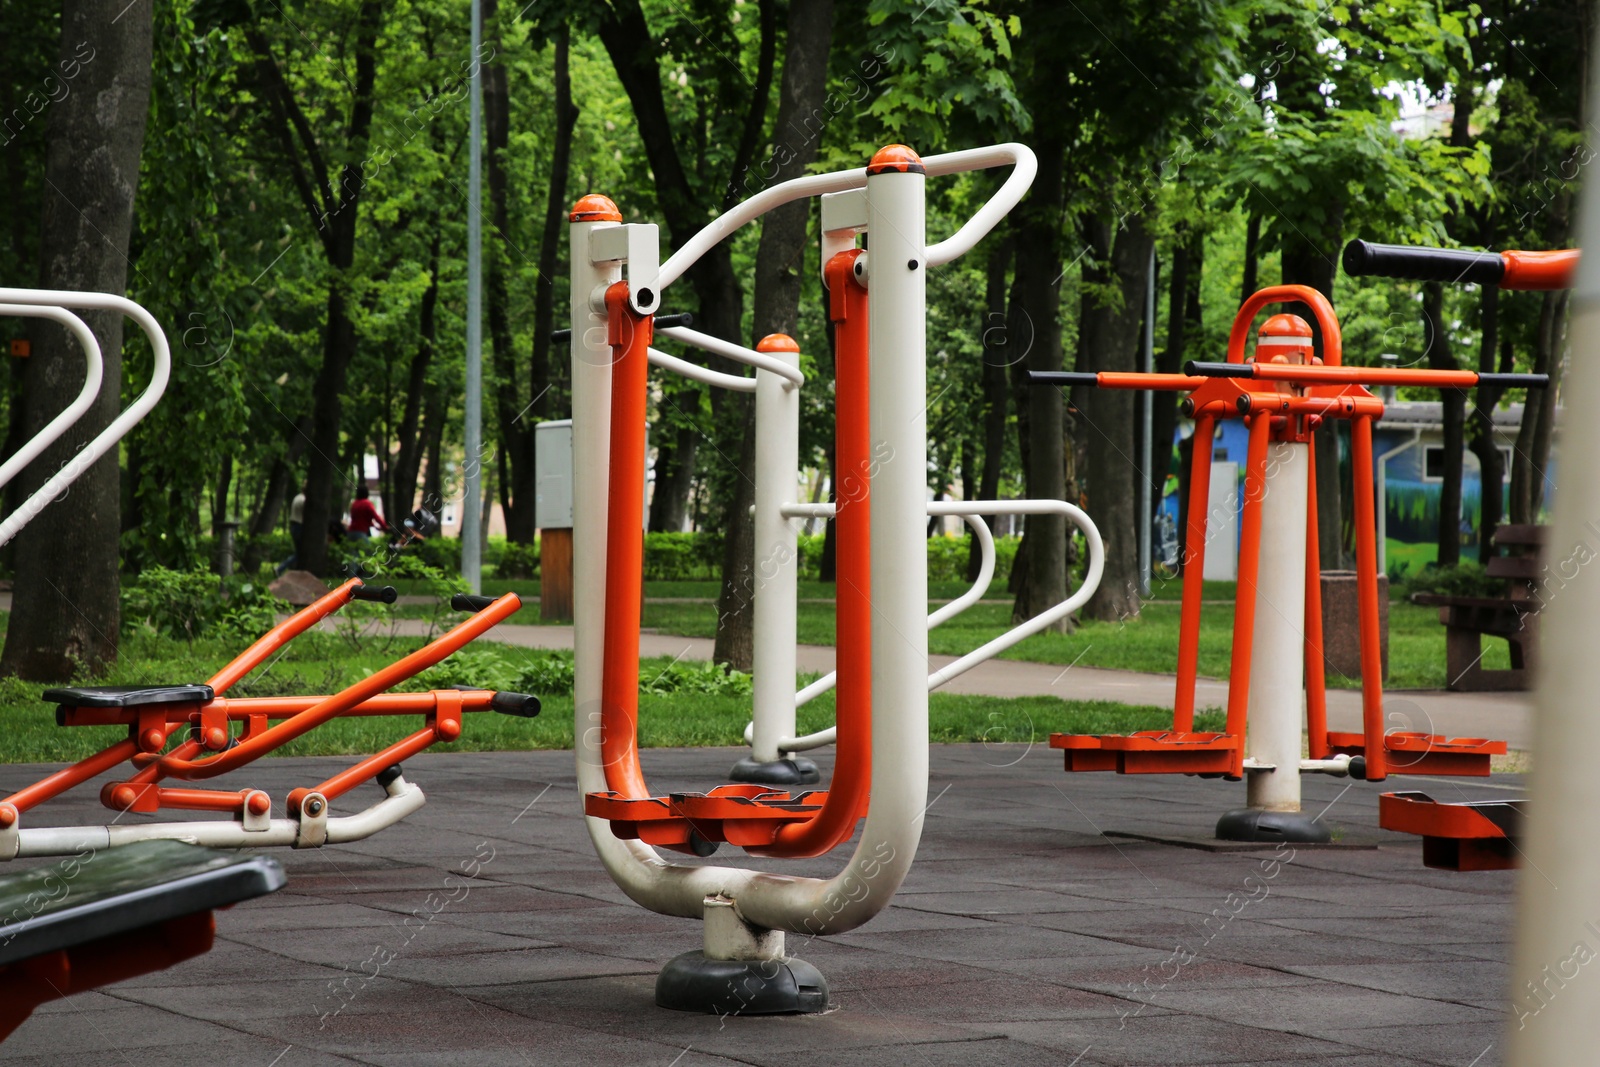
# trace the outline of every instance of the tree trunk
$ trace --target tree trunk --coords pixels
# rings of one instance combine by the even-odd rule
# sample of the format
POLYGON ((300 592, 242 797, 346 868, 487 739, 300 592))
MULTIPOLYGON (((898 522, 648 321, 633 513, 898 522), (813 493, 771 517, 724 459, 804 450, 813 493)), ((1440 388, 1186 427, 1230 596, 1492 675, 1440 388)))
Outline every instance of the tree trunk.
MULTIPOLYGON (((1172 259, 1168 299, 1168 331, 1165 348, 1157 354, 1155 370, 1161 373, 1181 373, 1190 331, 1198 333, 1200 326, 1200 285, 1203 268, 1204 237, 1196 233, 1175 247, 1172 259)), ((1153 510, 1159 512, 1171 466, 1172 449, 1178 421, 1177 395, 1157 392, 1152 394, 1152 451, 1150 476, 1153 510)))
POLYGON ((1260 215, 1252 211, 1248 216, 1245 244, 1240 303, 1242 303, 1259 288, 1258 279, 1259 243, 1261 220, 1260 215))
MULTIPOLYGON (((774 208, 764 217, 755 262, 752 344, 771 333, 796 334, 805 255, 810 201, 800 200, 774 208)), ((751 505, 755 502, 752 477, 736 477, 725 532, 723 570, 714 659, 740 670, 749 670, 753 657, 753 598, 757 579, 766 561, 756 561, 751 505)), ((798 118, 812 114, 823 105, 833 18, 833 0, 814 0, 790 6, 787 23, 787 44, 775 128, 787 131, 798 118)), ((803 175, 821 147, 817 135, 802 140, 786 158, 780 158, 774 180, 780 182, 803 175)), ((755 405, 742 396, 743 424, 738 468, 747 475, 755 473, 755 405)), ((762 3, 764 19, 769 4, 762 3)))
POLYGON ((667 439, 658 442, 654 485, 649 516, 649 531, 654 532, 680 532, 684 530, 688 517, 688 504, 694 481, 694 467, 698 434, 692 427, 678 427, 675 432, 664 433, 667 439))
MULTIPOLYGON (((63 0, 59 56, 65 63, 87 42, 97 61, 82 65, 76 90, 52 106, 46 138, 42 287, 124 293, 129 241, 151 90, 153 7, 142 3, 130 7, 120 0, 63 0)), ((118 551, 121 516, 118 450, 112 449, 74 482, 69 505, 48 506, 16 539, 14 606, 0 663, 0 673, 38 681, 67 680, 83 668, 97 670, 116 661, 120 620, 118 551)), ((27 490, 37 487, 114 419, 120 407, 123 316, 113 312, 81 312, 97 336, 104 357, 103 388, 89 412, 20 476, 27 490)), ((63 330, 55 326, 32 330, 33 350, 26 371, 26 421, 31 433, 41 428, 74 398, 82 384, 82 358, 63 330)))
MULTIPOLYGON (((981 476, 976 495, 978 499, 997 499, 1004 457, 1008 399, 1007 366, 1018 358, 1016 348, 1008 344, 1009 338, 1006 326, 1006 274, 1012 254, 1013 241, 995 241, 990 249, 986 271, 986 312, 982 330, 983 362, 981 371, 984 447, 981 476)), ((981 564, 981 553, 974 537, 968 556, 967 580, 976 580, 981 564)), ((984 518, 992 533, 995 523, 995 516, 984 518)))
MULTIPOLYGON (((1502 522, 1504 465, 1493 423, 1493 414, 1504 392, 1498 386, 1479 384, 1472 413, 1469 445, 1478 460, 1480 469, 1480 497, 1478 555, 1480 564, 1486 564, 1494 554, 1493 531, 1502 522)), ((1481 291, 1481 323, 1479 371, 1483 375, 1495 371, 1495 358, 1498 347, 1498 306, 1500 289, 1496 286, 1484 286, 1481 291)), ((1507 346, 1504 354, 1509 357, 1511 349, 1507 346)), ((1511 371, 1508 357, 1506 370, 1511 371)))
MULTIPOLYGON (((1089 390, 1085 419, 1088 424, 1087 475, 1088 501, 1098 527, 1106 531, 1106 569, 1098 591, 1086 607, 1087 616, 1102 620, 1120 620, 1140 615, 1139 585, 1137 487, 1139 477, 1134 392, 1119 390, 1089 390)), ((1115 237, 1110 262, 1110 281, 1120 290, 1120 307, 1102 305, 1091 296, 1092 312, 1082 322, 1084 350, 1093 371, 1131 371, 1136 370, 1145 283, 1153 241, 1142 215, 1129 215, 1115 237)))
MULTIPOLYGON (((1314 437, 1320 566, 1324 570, 1342 569, 1347 561, 1339 459, 1338 420, 1323 422, 1322 430, 1314 437)), ((1328 232, 1322 235, 1320 246, 1300 237, 1285 240, 1282 255, 1282 280, 1284 284, 1304 284, 1315 288, 1331 301, 1333 297, 1334 274, 1337 267, 1342 229, 1343 206, 1334 206, 1329 213, 1328 232)), ((1292 305, 1285 309, 1304 317, 1313 329, 1317 351, 1321 352, 1321 333, 1314 316, 1305 305, 1292 305)))
MULTIPOLYGON (((1437 537, 1437 566, 1454 566, 1460 562, 1464 437, 1465 393, 1458 389, 1442 390, 1443 408, 1443 475, 1441 483, 1437 537)), ((1458 370, 1443 313, 1443 285, 1437 281, 1424 284, 1423 314, 1428 336, 1427 358, 1430 368, 1437 370, 1458 370)))
POLYGON ((419 430, 429 367, 435 350, 437 301, 439 292, 440 239, 436 228, 430 245, 429 283, 421 298, 416 350, 409 364, 406 393, 400 426, 397 431, 399 449, 394 465, 395 502, 389 505, 392 519, 399 520, 412 511, 425 442, 419 430))
POLYGON ((1568 292, 1543 293, 1535 345, 1534 373, 1549 374, 1550 380, 1548 388, 1527 391, 1527 399, 1514 453, 1511 492, 1511 523, 1530 524, 1538 521, 1543 502, 1545 476, 1548 465, 1551 436, 1563 365, 1562 348, 1568 292))
MULTIPOLYGON (((1037 141, 1039 174, 1018 214, 1016 250, 1016 286, 1022 312, 1033 324, 1033 342, 1026 353, 1026 371, 1061 371, 1063 363, 1060 317, 1060 286, 1063 256, 1060 237, 1065 194, 1065 144, 1052 128, 1042 133, 1037 141)), ((1017 591, 1012 613, 1014 622, 1029 619, 1065 599, 1068 595, 1067 530, 1065 515, 1030 515, 1026 521, 1026 572, 1017 591)), ((1064 424, 1064 395, 1058 387, 1029 387, 1026 392, 1028 453, 1025 469, 1026 495, 1031 499, 1065 499, 1064 424)), ((1072 621, 1064 617, 1049 627, 1054 633, 1070 632, 1072 621)))

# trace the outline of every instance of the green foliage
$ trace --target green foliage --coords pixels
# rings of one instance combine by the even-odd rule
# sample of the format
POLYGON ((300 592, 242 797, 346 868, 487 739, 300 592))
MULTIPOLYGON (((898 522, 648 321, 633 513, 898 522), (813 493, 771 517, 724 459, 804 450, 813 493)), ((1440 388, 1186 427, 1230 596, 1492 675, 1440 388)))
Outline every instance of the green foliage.
POLYGON ((645 580, 670 580, 715 579, 721 576, 723 541, 721 533, 703 532, 683 533, 649 533, 645 535, 645 580))
POLYGON ((1416 593, 1428 593, 1453 596, 1486 597, 1506 595, 1505 580, 1489 577, 1482 566, 1475 561, 1463 561, 1457 565, 1443 567, 1430 563, 1419 572, 1403 580, 1398 591, 1408 598, 1416 593))
POLYGON ((751 694, 752 682, 750 675, 711 662, 673 661, 653 677, 649 677, 648 672, 641 670, 640 691, 645 694, 688 693, 741 696, 751 694))
POLYGON ((122 615, 124 631, 130 633, 142 629, 191 642, 202 636, 252 641, 276 624, 278 614, 288 610, 288 605, 270 594, 262 582, 238 577, 224 580, 205 570, 177 571, 154 565, 143 570, 136 580, 122 590, 122 615))
POLYGON ((539 577, 540 551, 538 544, 506 543, 500 553, 499 558, 493 565, 495 577, 501 579, 531 579, 539 577))

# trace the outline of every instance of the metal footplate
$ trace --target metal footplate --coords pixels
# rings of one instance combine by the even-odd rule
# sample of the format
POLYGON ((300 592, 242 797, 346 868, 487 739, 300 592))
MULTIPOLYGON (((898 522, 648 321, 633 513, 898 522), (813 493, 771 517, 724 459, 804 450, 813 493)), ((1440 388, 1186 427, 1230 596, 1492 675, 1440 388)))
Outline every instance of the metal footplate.
POLYGON ((589 793, 585 799, 585 814, 609 821, 616 837, 707 857, 723 842, 746 848, 761 848, 773 844, 782 825, 809 820, 820 810, 827 796, 827 791, 784 792, 757 785, 733 784, 715 788, 707 793, 677 793, 666 796, 628 798, 614 792, 589 793))
POLYGON ((1236 774, 1241 738, 1224 733, 1156 731, 1144 731, 1126 735, 1091 735, 1051 734, 1050 747, 1063 750, 1066 771, 1114 771, 1121 774, 1175 773, 1229 775, 1236 774))
MULTIPOLYGON (((1401 774, 1488 777, 1491 772, 1491 756, 1507 754, 1507 742, 1480 738, 1453 738, 1421 732, 1391 732, 1384 735, 1387 774, 1401 774)), ((1327 738, 1332 754, 1344 754, 1352 757, 1351 776, 1361 778, 1364 763, 1356 764, 1357 758, 1365 755, 1364 737, 1362 733, 1329 731, 1327 738)))
POLYGON ((1517 866, 1518 840, 1526 802, 1522 800, 1500 800, 1441 803, 1420 791, 1380 794, 1379 823, 1383 829, 1418 835, 1423 838, 1423 859, 1426 867, 1457 871, 1511 870, 1517 866))

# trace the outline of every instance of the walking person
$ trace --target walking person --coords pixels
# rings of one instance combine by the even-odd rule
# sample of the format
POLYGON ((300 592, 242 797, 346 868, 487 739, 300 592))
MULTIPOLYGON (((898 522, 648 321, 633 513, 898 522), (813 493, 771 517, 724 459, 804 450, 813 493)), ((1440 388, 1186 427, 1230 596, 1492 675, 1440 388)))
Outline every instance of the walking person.
POLYGON ((292 547, 291 555, 275 567, 275 575, 280 577, 288 570, 298 565, 298 558, 303 550, 302 540, 304 531, 304 513, 306 497, 303 490, 296 494, 291 503, 289 515, 289 525, 292 547))
POLYGON ((369 488, 364 482, 356 487, 355 498, 350 507, 350 522, 348 532, 350 537, 363 540, 368 539, 374 531, 381 532, 387 529, 388 525, 371 502, 369 488))

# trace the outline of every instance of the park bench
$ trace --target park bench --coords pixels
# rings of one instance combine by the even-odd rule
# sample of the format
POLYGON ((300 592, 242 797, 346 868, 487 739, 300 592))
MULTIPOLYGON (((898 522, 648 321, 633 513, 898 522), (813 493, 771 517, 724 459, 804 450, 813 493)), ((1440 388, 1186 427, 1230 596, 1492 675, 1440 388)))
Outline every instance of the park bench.
POLYGON ((269 858, 226 853, 167 839, 98 849, 84 848, 49 865, 0 876, 0 1041, 7 1037, 42 1003, 169 967, 210 950, 215 935, 214 910, 276 891, 287 881, 281 865, 269 858))
POLYGON ((1412 595, 1413 603, 1438 607, 1440 620, 1446 629, 1447 688, 1457 691, 1502 691, 1531 689, 1531 671, 1537 656, 1537 616, 1541 603, 1534 590, 1542 568, 1541 552, 1549 527, 1528 524, 1500 525, 1493 534, 1493 545, 1509 552, 1489 559, 1486 575, 1507 580, 1508 596, 1483 597, 1420 593, 1412 595), (1491 670, 1482 668, 1482 639, 1485 635, 1505 639, 1510 647, 1510 670, 1491 670))

